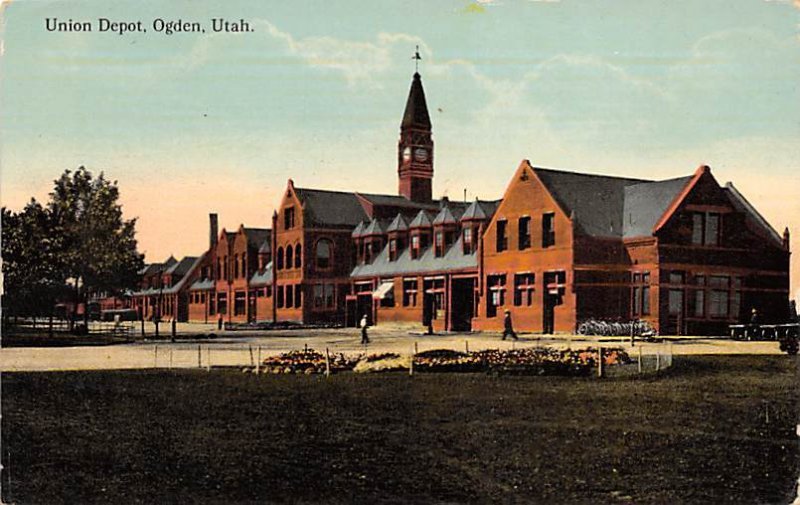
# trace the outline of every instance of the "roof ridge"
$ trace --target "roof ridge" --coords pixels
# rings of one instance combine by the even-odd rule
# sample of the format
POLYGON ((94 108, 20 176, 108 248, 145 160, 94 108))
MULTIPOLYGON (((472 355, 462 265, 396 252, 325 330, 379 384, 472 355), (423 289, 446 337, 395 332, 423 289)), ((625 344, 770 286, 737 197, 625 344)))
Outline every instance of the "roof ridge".
POLYGON ((542 167, 536 167, 532 166, 531 168, 535 171, 541 171, 555 173, 574 175, 586 177, 621 180, 636 181, 643 183, 654 182, 658 182, 652 180, 610 175, 597 174, 573 171, 561 169, 557 169, 542 167))

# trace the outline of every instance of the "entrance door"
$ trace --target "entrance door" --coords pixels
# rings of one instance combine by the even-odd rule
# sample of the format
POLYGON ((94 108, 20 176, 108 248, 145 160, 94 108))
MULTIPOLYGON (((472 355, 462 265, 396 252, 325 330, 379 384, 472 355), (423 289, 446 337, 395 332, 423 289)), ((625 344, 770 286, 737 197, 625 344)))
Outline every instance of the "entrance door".
POLYGON ((546 334, 550 334, 554 333, 554 329, 555 307, 558 303, 558 295, 546 293, 544 297, 543 318, 543 332, 546 334))
POLYGON ((471 278, 465 279, 452 279, 452 308, 451 319, 453 331, 471 331, 471 321, 474 316, 474 295, 475 279, 471 278))
POLYGON ((358 326, 363 316, 367 315, 368 324, 374 324, 374 321, 372 321, 372 296, 371 291, 363 294, 359 294, 357 298, 356 326, 358 326))

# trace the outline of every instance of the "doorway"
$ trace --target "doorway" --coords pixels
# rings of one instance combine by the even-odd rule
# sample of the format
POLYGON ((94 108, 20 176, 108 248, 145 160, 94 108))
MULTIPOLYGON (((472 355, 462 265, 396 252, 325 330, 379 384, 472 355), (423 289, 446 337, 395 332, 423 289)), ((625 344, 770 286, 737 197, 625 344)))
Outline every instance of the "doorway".
POLYGON ((471 331, 471 321, 474 316, 475 278, 461 278, 452 280, 452 305, 451 322, 453 331, 471 331))

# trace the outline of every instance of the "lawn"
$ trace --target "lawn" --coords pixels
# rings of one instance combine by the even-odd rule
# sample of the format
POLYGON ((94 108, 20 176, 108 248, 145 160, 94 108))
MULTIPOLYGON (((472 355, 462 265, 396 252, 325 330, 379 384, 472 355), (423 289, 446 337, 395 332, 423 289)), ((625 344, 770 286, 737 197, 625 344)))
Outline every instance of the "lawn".
POLYGON ((676 357, 674 368, 655 377, 610 379, 539 377, 494 377, 481 374, 406 374, 315 376, 253 376, 230 371, 136 371, 3 374, 2 426, 3 502, 25 504, 62 503, 456 503, 469 502, 560 503, 787 503, 800 465, 798 454, 795 361, 787 356, 676 357))

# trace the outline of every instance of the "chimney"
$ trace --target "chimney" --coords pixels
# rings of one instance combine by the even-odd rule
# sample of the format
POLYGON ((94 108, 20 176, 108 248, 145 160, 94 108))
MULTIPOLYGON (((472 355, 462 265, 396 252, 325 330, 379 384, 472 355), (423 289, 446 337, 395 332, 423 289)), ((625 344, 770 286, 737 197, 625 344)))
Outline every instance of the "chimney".
POLYGON ((209 213, 209 222, 210 226, 209 231, 210 234, 209 239, 209 249, 213 249, 216 247, 218 238, 218 215, 215 213, 209 213))
POLYGON ((783 247, 788 251, 790 248, 790 233, 788 227, 786 227, 783 234, 783 247))

